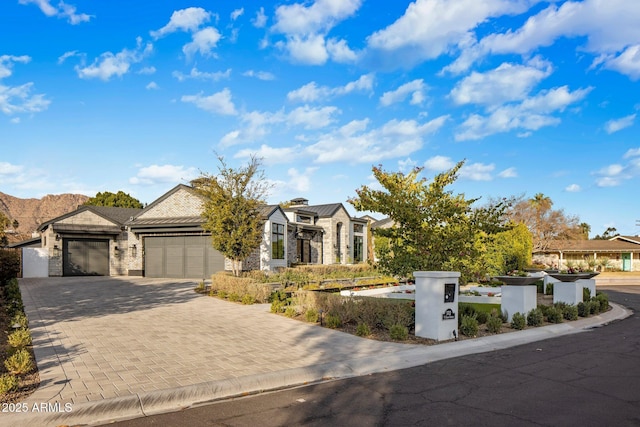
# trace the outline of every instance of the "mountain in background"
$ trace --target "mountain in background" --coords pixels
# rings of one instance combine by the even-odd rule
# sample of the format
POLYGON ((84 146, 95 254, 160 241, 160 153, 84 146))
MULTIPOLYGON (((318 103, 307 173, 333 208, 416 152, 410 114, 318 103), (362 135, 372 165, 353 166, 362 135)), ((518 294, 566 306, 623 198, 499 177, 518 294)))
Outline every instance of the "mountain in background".
POLYGON ((0 192, 0 210, 8 217, 11 222, 17 220, 19 224, 16 230, 9 228, 7 235, 10 242, 15 242, 30 239, 40 224, 57 217, 76 210, 78 206, 84 204, 90 197, 79 194, 71 194, 49 195, 45 196, 41 199, 22 199, 0 192))

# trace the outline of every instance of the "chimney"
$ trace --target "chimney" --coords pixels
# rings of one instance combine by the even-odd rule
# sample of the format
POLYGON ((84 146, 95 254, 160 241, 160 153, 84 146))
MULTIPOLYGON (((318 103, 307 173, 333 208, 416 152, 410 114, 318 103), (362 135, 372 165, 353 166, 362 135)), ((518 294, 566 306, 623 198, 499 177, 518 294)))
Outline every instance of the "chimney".
POLYGON ((291 205, 291 207, 306 206, 308 206, 308 199, 302 198, 295 198, 290 201, 291 205))

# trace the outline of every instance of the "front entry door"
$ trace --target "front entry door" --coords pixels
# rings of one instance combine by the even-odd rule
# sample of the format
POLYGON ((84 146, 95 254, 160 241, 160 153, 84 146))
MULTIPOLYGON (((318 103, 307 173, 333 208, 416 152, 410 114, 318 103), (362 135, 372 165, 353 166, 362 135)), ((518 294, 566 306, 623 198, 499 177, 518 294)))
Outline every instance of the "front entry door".
POLYGON ((629 253, 623 253, 622 256, 622 270, 625 271, 631 271, 631 254, 629 253))

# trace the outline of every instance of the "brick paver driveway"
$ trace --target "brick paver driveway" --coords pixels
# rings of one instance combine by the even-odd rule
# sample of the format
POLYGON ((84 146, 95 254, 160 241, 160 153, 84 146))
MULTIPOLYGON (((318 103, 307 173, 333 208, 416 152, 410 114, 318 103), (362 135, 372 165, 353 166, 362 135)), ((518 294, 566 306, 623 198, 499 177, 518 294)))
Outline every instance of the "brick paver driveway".
POLYGON ((21 279, 20 284, 31 328, 42 385, 28 400, 38 402, 51 401, 78 403, 243 376, 394 352, 408 345, 371 341, 270 314, 266 305, 245 306, 199 295, 193 292, 194 282, 136 278, 79 277, 69 278, 21 279))

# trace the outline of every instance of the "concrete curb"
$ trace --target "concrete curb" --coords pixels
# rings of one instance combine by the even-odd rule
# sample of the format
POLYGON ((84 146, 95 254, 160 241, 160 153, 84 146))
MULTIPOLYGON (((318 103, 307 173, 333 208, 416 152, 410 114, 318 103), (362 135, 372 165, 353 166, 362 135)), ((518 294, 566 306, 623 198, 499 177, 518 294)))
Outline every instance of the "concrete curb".
POLYGON ((633 312, 617 304, 611 303, 612 310, 600 315, 565 323, 476 339, 452 342, 431 346, 416 346, 385 356, 372 356, 345 361, 271 372, 257 375, 222 380, 110 399, 73 405, 69 411, 65 413, 65 407, 48 407, 59 412, 37 412, 29 408, 27 413, 2 414, 1 422, 16 427, 74 425, 99 425, 111 422, 171 412, 226 399, 256 394, 331 380, 341 379, 414 367, 445 359, 498 350, 575 333, 583 332, 630 316, 633 312))

